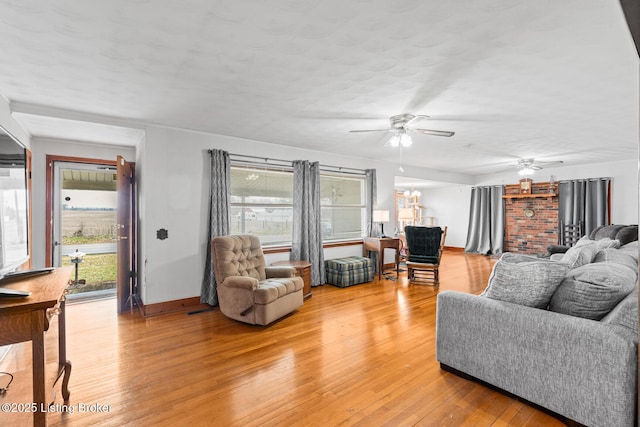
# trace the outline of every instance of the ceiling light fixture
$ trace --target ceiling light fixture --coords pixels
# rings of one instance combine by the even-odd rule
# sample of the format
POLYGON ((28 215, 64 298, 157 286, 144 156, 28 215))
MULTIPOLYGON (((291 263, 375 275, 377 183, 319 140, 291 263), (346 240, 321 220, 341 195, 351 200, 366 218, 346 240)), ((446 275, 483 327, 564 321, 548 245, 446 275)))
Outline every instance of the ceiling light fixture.
POLYGON ((388 143, 392 147, 396 147, 401 146, 405 148, 411 146, 413 142, 410 136, 406 132, 405 128, 399 128, 394 136, 392 136, 388 143))
POLYGON ((411 189, 413 190, 408 190, 404 191, 405 198, 406 197, 420 197, 422 192, 415 190, 411 189))
POLYGON ((526 166, 518 171, 518 174, 521 176, 526 176, 533 175, 535 171, 534 169, 528 166, 526 166))

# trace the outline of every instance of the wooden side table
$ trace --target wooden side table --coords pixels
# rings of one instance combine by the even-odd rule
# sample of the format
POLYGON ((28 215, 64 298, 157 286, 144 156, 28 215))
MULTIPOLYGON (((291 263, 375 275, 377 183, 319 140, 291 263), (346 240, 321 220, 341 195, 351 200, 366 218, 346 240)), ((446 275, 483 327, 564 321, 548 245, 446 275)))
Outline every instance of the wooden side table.
POLYGON ((308 299, 312 296, 311 289, 311 270, 310 272, 311 264, 307 261, 300 261, 293 260, 289 261, 281 261, 275 262, 270 265, 275 266, 287 266, 292 267, 296 269, 296 274, 303 279, 304 283, 303 290, 303 295, 304 299, 308 299))
POLYGON ((49 402, 48 388, 53 386, 62 376, 62 395, 66 404, 69 400, 70 394, 68 387, 71 368, 71 364, 66 358, 65 299, 65 292, 73 268, 69 266, 56 269, 50 273, 29 277, 13 279, 3 282, 2 286, 11 289, 18 289, 31 292, 30 296, 23 298, 0 298, 0 346, 27 341, 32 341, 32 366, 33 400, 28 404, 33 404, 33 426, 46 426, 47 406, 49 402), (49 328, 51 317, 58 315, 58 363, 53 365, 53 371, 47 375, 46 364, 45 333, 49 328))
POLYGON ((363 241, 363 253, 366 258, 371 250, 378 253, 378 278, 381 278, 384 267, 384 251, 386 248, 395 249, 395 259, 396 275, 399 276, 400 252, 401 245, 400 238, 394 237, 386 237, 382 238, 370 237, 366 237, 363 241))

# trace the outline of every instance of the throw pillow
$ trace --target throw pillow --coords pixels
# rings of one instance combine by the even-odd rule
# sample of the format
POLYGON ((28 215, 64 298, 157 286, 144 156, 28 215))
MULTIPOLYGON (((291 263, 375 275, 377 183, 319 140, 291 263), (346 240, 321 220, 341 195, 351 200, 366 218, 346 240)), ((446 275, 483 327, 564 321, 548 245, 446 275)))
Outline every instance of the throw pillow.
POLYGON ((597 252, 597 250, 594 244, 590 243, 591 244, 585 244, 579 245, 577 244, 572 247, 565 253, 560 262, 566 264, 570 268, 576 268, 581 266, 587 264, 591 263, 597 252))
POLYGON ((568 268, 565 264, 530 256, 505 253, 494 266, 486 290, 480 295, 493 299, 538 308, 546 308, 552 295, 567 273, 568 268))
POLYGON ((638 269, 638 261, 632 254, 622 250, 612 248, 608 248, 599 251, 594 258, 593 263, 606 262, 610 262, 624 265, 635 271, 639 270, 638 269))
POLYGON ((618 248, 620 245, 619 241, 606 238, 598 240, 590 240, 585 236, 579 240, 576 244, 567 251, 560 262, 567 264, 570 268, 574 268, 591 263, 600 250, 608 248, 618 248))
POLYGON ((620 241, 616 239, 602 238, 604 239, 595 240, 594 243, 598 249, 599 250, 610 248, 612 248, 616 249, 620 247, 620 241))
POLYGON ((552 296, 549 306, 549 310, 569 315, 596 320, 600 320, 636 287, 636 272, 624 265, 608 262, 600 262, 581 266, 570 271, 552 296))

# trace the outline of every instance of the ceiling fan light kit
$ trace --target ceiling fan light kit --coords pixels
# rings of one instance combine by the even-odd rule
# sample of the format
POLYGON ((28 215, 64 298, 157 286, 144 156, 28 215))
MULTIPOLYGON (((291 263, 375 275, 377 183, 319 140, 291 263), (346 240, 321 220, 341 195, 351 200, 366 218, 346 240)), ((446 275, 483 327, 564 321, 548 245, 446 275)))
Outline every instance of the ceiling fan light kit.
POLYGON ((528 176, 533 175, 535 171, 543 169, 541 165, 547 165, 562 164, 564 161, 560 161, 538 162, 532 158, 528 158, 526 159, 522 159, 518 160, 517 165, 519 169, 518 174, 521 176, 528 176))
POLYGON ((420 119, 427 118, 429 116, 421 115, 415 115, 407 113, 391 116, 389 120, 390 124, 390 128, 384 129, 360 130, 352 130, 349 132, 380 132, 395 131, 394 135, 384 144, 393 147, 401 147, 405 148, 410 146, 414 142, 408 132, 420 133, 429 135, 449 137, 453 136, 456 132, 427 129, 414 128, 410 125, 420 119))
POLYGON ((524 167, 518 171, 518 174, 521 176, 526 176, 533 175, 535 171, 533 168, 529 167, 524 167))
POLYGON ((405 129, 398 129, 397 133, 390 138, 386 145, 388 145, 392 147, 396 147, 401 146, 405 148, 411 146, 413 142, 412 138, 407 134, 405 129))

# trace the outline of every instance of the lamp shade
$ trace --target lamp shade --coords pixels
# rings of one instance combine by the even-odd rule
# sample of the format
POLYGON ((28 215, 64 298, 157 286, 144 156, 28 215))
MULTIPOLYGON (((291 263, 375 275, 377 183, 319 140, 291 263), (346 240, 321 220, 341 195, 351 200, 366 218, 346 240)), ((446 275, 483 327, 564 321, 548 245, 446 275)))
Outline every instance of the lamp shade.
POLYGON ((398 215, 398 219, 402 221, 414 220, 414 210, 411 208, 401 208, 398 215))
POLYGON ((389 221, 389 211, 387 210, 374 210, 373 213, 373 222, 385 222, 389 221))

